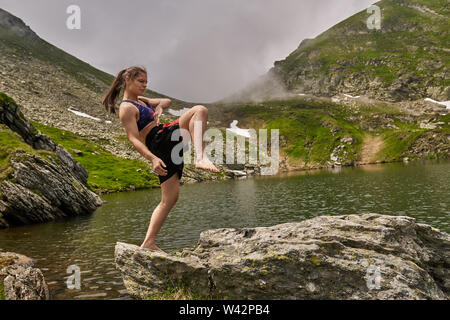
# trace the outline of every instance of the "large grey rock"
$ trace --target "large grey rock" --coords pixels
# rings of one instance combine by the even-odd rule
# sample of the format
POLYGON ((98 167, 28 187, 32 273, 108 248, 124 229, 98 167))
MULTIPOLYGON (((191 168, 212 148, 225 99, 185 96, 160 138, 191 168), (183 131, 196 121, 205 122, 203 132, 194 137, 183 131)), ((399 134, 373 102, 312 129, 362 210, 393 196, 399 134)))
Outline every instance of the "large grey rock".
POLYGON ((9 252, 0 252, 0 281, 4 282, 0 288, 4 287, 4 295, 6 300, 49 300, 49 291, 43 275, 40 269, 33 267, 35 260, 20 254, 9 252))
POLYGON ((13 171, 10 175, 11 181, 5 180, 0 182, 0 210, 2 217, 9 226, 50 221, 63 217, 93 213, 104 201, 74 177, 70 169, 51 158, 46 159, 36 155, 18 152, 10 157, 10 161, 13 171))
POLYGON ((372 213, 335 216, 321 216, 301 222, 286 223, 268 227, 234 229, 230 228, 203 231, 195 247, 170 254, 142 249, 134 245, 118 242, 115 249, 116 266, 121 271, 125 285, 129 293, 136 298, 145 299, 151 295, 165 292, 168 287, 184 286, 194 293, 206 297, 241 299, 448 299, 450 291, 450 236, 428 225, 416 223, 414 218, 403 216, 391 216, 372 213))
POLYGON ((0 123, 6 124, 8 128, 20 135, 25 142, 35 149, 49 151, 36 154, 32 154, 19 149, 8 155, 9 164, 2 174, 3 178, 0 181, 0 228, 18 225, 50 221, 63 217, 92 213, 105 202, 98 195, 88 189, 87 184, 88 172, 72 156, 67 150, 56 144, 47 136, 40 133, 25 118, 16 104, 3 98, 0 102, 0 123))
POLYGON ((60 160, 71 172, 79 181, 86 185, 88 176, 87 170, 78 163, 68 151, 55 143, 46 135, 35 129, 33 125, 23 116, 18 105, 8 101, 3 101, 0 105, 0 123, 4 123, 13 131, 19 134, 25 142, 35 149, 52 151, 57 155, 60 160))

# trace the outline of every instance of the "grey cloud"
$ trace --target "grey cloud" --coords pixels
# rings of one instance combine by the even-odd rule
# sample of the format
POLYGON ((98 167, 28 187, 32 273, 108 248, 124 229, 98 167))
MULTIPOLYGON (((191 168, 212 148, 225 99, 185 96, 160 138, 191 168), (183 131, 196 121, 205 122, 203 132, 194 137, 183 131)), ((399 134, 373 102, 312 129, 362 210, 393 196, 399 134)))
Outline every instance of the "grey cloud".
POLYGON ((193 102, 211 102, 222 98, 242 88, 270 69, 274 61, 283 59, 298 46, 302 39, 314 37, 345 18, 368 7, 375 1, 359 0, 201 0, 159 0, 105 1, 80 0, 76 1, 56 0, 0 0, 0 7, 19 17, 43 39, 106 72, 113 74, 130 65, 144 65, 149 72, 149 89, 180 99, 193 102), (68 30, 65 25, 67 17, 66 9, 72 3, 81 7, 81 30, 68 30))

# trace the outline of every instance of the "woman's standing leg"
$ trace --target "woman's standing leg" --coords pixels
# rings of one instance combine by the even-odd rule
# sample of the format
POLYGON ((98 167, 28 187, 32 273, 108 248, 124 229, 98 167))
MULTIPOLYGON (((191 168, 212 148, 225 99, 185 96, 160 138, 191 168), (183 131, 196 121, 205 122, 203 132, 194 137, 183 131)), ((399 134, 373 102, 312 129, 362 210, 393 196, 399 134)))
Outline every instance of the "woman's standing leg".
POLYGON ((161 186, 162 197, 161 201, 155 209, 152 214, 149 227, 144 241, 141 246, 141 248, 147 248, 153 250, 162 250, 156 246, 155 241, 156 237, 162 226, 169 212, 176 203, 178 199, 179 193, 180 182, 179 178, 178 173, 174 173, 172 177, 162 183, 161 186))

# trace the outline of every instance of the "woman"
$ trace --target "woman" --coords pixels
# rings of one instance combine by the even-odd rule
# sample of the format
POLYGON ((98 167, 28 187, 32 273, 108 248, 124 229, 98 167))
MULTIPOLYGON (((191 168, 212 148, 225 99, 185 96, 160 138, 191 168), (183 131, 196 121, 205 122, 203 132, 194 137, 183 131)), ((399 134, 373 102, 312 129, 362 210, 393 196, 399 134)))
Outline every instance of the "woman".
MULTIPOLYGON (((182 137, 177 141, 170 141, 171 133, 178 128, 188 130, 194 143, 196 154, 196 168, 216 172, 220 172, 207 157, 205 153, 205 144, 203 140, 203 135, 206 129, 208 113, 207 108, 201 105, 196 105, 177 119, 164 125, 160 124, 160 117, 164 109, 168 108, 171 103, 170 99, 150 99, 142 96, 147 86, 147 73, 144 67, 133 66, 119 72, 102 102, 106 109, 111 113, 115 113, 115 102, 120 90, 124 88, 123 100, 120 105, 119 117, 131 143, 139 153, 152 162, 154 172, 158 174, 161 185, 162 198, 160 202, 153 212, 147 234, 140 248, 162 251, 155 243, 156 237, 170 210, 177 203, 179 192, 179 180, 181 179, 184 163, 176 164, 171 159, 171 149, 181 141, 182 137), (200 121, 202 125, 201 129, 201 139, 194 139, 194 121, 200 121)), ((183 150, 180 151, 182 157, 183 150)))

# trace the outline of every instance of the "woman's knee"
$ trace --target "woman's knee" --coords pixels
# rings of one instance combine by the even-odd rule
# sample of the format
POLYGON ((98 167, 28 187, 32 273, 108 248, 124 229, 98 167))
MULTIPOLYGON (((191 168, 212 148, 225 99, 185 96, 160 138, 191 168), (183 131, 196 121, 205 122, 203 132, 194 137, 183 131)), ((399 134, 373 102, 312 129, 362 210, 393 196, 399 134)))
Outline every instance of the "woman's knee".
POLYGON ((161 201, 161 204, 166 207, 171 208, 175 205, 178 200, 179 196, 179 190, 175 187, 177 186, 171 186, 174 188, 169 188, 169 190, 163 190, 161 201))
POLYGON ((173 196, 167 198, 163 198, 161 201, 161 205, 165 207, 170 209, 175 205, 178 200, 178 194, 174 195, 171 195, 173 196))
POLYGON ((192 108, 194 108, 196 112, 208 113, 208 109, 205 106, 201 105, 197 105, 192 108))

